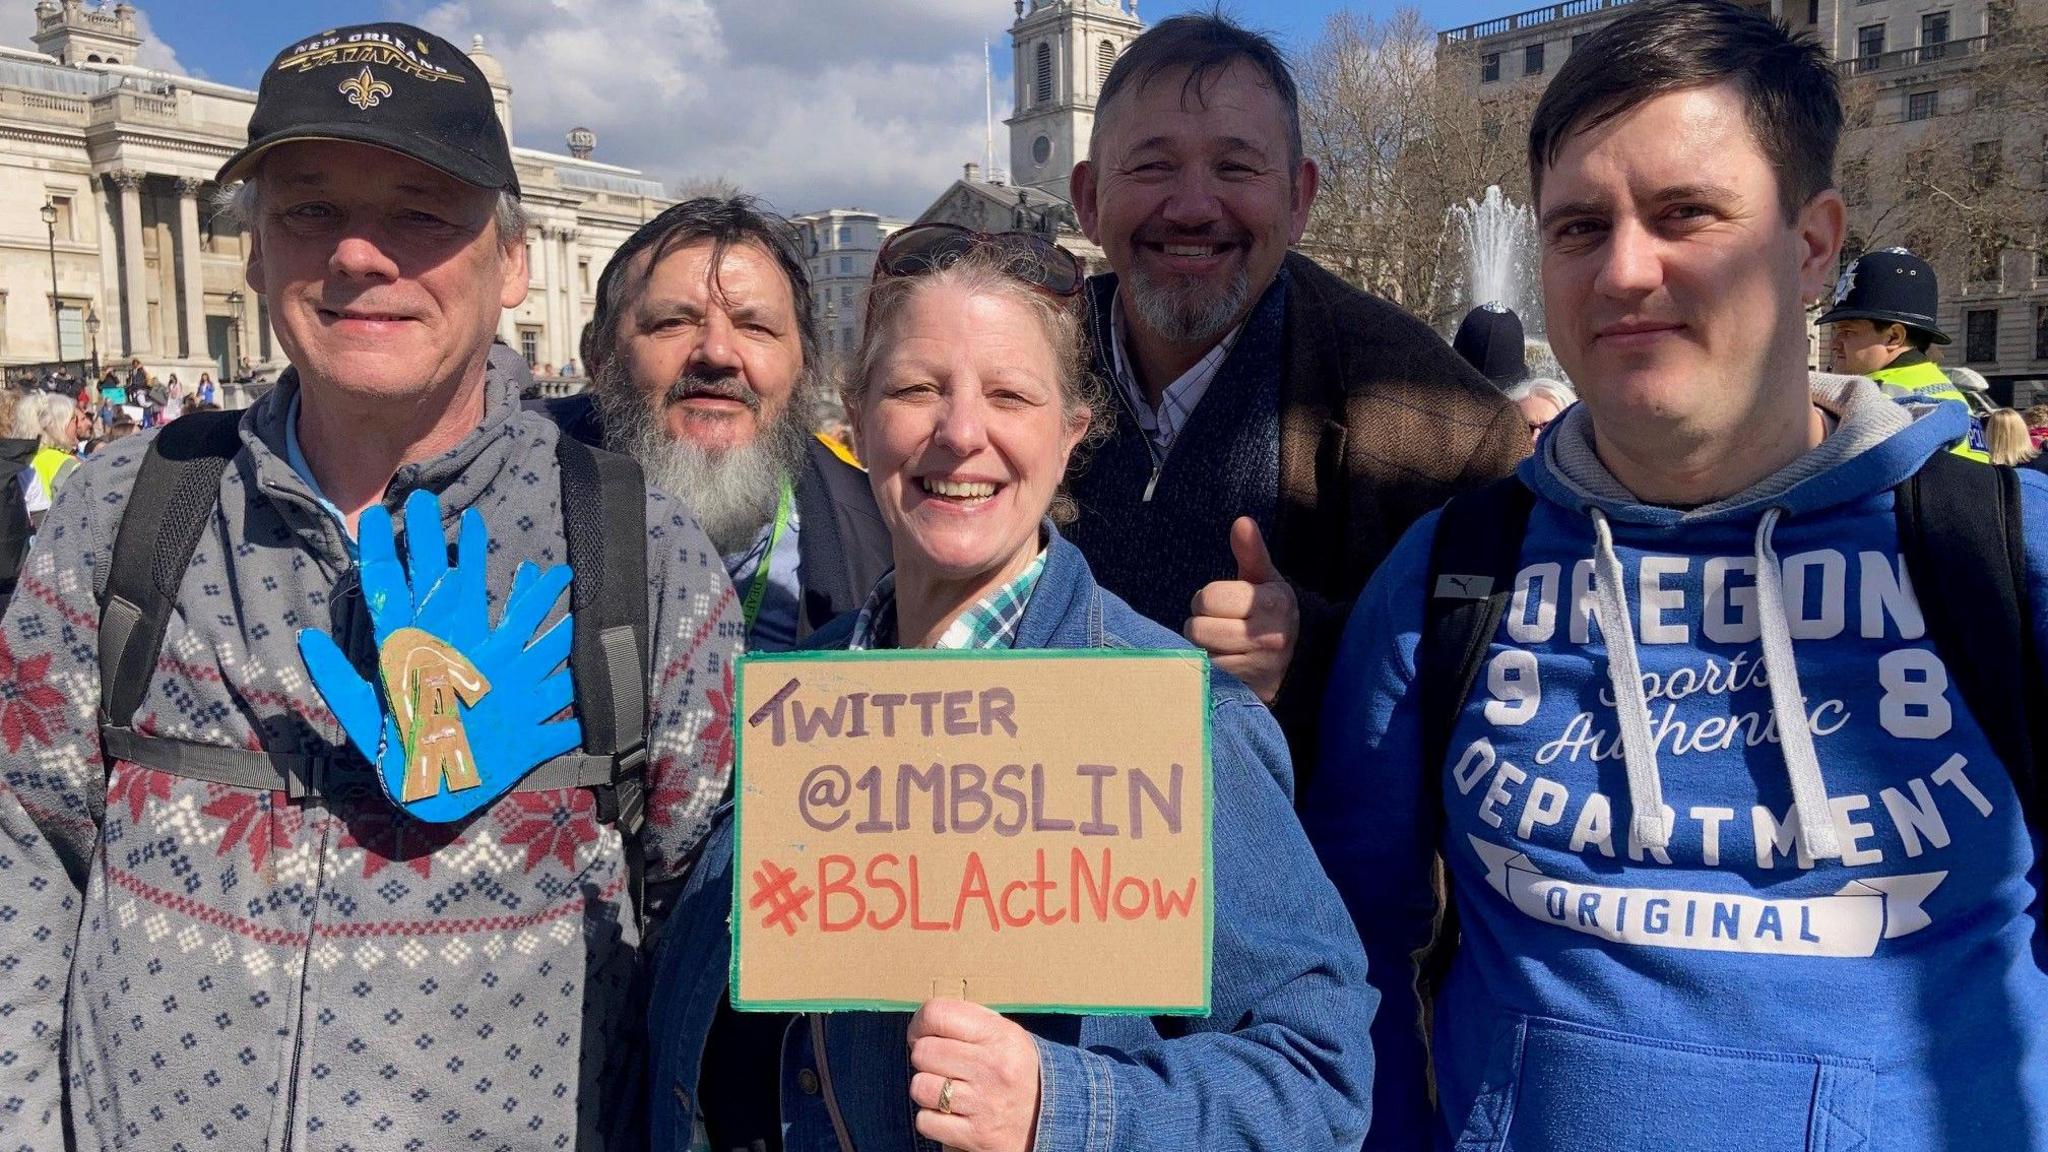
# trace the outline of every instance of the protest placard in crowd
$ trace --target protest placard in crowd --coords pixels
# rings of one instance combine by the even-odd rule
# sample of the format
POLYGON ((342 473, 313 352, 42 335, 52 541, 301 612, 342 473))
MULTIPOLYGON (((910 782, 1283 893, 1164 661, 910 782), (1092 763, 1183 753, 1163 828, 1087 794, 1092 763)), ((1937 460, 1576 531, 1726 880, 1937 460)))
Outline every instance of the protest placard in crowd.
POLYGON ((739 664, 738 841, 735 874, 733 1003, 743 1009, 900 1008, 947 994, 1006 1009, 1202 1014, 1208 1009, 1211 936, 1210 797, 1207 660, 1193 652, 839 652, 748 657, 739 664))

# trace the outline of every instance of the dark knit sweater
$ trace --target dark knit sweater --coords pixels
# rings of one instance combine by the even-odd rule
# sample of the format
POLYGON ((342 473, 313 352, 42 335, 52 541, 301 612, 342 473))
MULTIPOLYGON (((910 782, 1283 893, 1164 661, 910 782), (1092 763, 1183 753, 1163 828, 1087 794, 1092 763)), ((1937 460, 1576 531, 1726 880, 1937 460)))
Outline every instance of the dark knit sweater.
MULTIPOLYGON (((1278 503, 1280 390, 1287 277, 1283 271, 1256 304, 1232 350, 1162 460, 1154 484, 1155 449, 1136 420, 1128 395, 1113 384, 1114 429, 1070 487, 1081 514, 1065 532, 1081 549, 1100 583, 1153 621, 1179 632, 1196 592, 1208 582, 1235 577, 1237 567, 1228 540, 1229 527, 1240 514, 1252 516, 1266 535, 1273 534, 1278 503)), ((1110 332, 1109 297, 1094 300, 1093 330, 1110 332)), ((1110 351, 1105 340, 1097 345, 1097 370, 1108 374, 1110 351)))

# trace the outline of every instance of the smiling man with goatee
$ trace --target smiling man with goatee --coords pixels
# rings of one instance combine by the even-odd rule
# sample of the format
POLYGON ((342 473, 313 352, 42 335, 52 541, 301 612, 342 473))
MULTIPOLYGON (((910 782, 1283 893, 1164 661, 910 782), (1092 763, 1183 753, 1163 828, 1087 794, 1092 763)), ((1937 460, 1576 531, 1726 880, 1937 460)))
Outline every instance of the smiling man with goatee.
POLYGON ((618 249, 599 279, 597 305, 583 351, 591 376, 590 391, 549 403, 548 410, 572 436, 637 458, 655 487, 684 499, 722 555, 741 601, 750 651, 786 651, 839 613, 855 610, 889 564, 888 540, 864 473, 813 433, 812 422, 821 381, 805 260, 789 223, 745 197, 694 199, 675 205, 644 225, 618 249))
POLYGON ((1186 15, 1162 21, 1129 45, 1103 83, 1088 159, 1075 167, 1070 185, 1080 222, 1115 270, 1088 285, 1095 369, 1113 382, 1118 407, 1111 437, 1072 481, 1081 517, 1068 530, 1103 584, 1146 615, 1182 632, 1274 708, 1291 738, 1297 767, 1306 764, 1332 652, 1353 600, 1405 527, 1453 495, 1508 473, 1528 449, 1526 430, 1512 406, 1418 319, 1345 283, 1297 252, 1317 189, 1318 167, 1303 155, 1296 88, 1286 62, 1268 40, 1215 15, 1186 15))

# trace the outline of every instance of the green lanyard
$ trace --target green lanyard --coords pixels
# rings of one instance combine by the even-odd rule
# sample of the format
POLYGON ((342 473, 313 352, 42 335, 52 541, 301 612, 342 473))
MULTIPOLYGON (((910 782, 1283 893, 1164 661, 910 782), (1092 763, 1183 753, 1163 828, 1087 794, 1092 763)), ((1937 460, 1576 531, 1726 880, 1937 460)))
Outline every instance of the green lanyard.
POLYGON ((786 476, 781 482, 778 503, 768 545, 754 574, 743 602, 743 622, 746 635, 751 636, 769 585, 772 563, 777 547, 787 528, 793 509, 793 488, 786 476))

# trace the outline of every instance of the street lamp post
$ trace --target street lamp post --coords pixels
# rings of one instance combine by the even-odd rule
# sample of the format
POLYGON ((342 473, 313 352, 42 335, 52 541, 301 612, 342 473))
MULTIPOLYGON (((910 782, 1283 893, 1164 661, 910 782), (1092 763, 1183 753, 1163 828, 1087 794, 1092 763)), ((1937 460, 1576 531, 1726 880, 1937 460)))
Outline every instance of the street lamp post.
POLYGON ((237 372, 241 356, 240 342, 245 336, 244 328, 246 317, 244 311, 245 295, 239 290, 231 290, 226 294, 225 301, 234 311, 233 337, 223 351, 222 373, 219 379, 223 388, 237 372))
POLYGON ((85 325, 91 342, 92 368, 92 374, 95 384, 99 378, 101 371, 99 353, 97 345, 97 337, 101 322, 88 303, 85 325))
POLYGON ((39 212, 48 232, 48 248, 51 278, 51 300, 53 319, 54 350, 52 360, 61 363, 63 356, 59 294, 54 244, 55 236, 55 225, 58 213, 53 201, 46 195, 46 201, 39 212))

